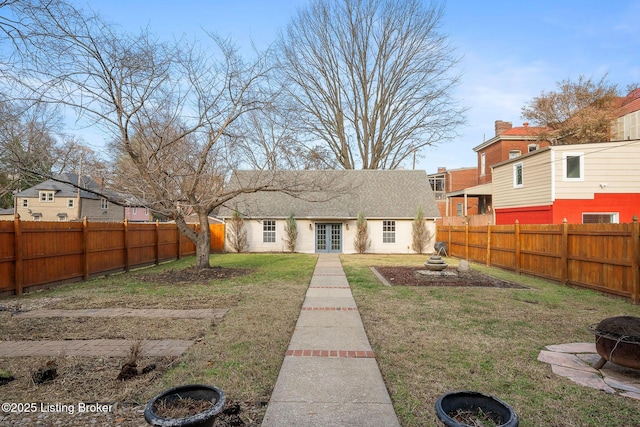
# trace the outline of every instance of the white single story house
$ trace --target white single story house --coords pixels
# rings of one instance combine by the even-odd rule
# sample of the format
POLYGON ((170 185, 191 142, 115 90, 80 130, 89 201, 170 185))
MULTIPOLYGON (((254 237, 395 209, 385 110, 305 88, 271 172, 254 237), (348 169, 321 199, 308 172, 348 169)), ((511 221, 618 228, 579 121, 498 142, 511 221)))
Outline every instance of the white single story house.
MULTIPOLYGON (((412 248, 412 224, 421 206, 429 235, 426 252, 432 251, 435 240, 435 219, 441 217, 425 171, 407 170, 311 170, 306 171, 281 171, 269 173, 262 171, 235 171, 230 182, 232 188, 256 187, 256 183, 267 177, 272 184, 275 174, 279 182, 288 184, 285 191, 273 191, 277 186, 271 185, 269 191, 259 191, 240 195, 221 208, 218 216, 227 222, 227 236, 229 236, 229 221, 235 209, 242 214, 247 235, 247 252, 278 252, 287 251, 285 233, 286 220, 291 214, 295 218, 298 234, 294 251, 304 253, 355 253, 356 221, 361 211, 367 220, 370 243, 367 253, 416 253, 412 248)), ((227 237, 227 251, 231 249, 227 237)))

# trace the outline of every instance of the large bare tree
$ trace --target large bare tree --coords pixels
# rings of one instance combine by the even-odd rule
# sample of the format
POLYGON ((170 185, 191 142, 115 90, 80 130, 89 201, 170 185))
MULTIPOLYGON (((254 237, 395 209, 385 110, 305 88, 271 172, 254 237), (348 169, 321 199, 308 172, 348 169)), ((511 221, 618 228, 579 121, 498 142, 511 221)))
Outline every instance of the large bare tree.
POLYGON ((109 132, 114 142, 113 154, 127 156, 120 163, 120 171, 126 179, 120 180, 120 189, 128 191, 153 209, 176 222, 181 232, 195 243, 197 254, 196 267, 209 268, 209 233, 208 216, 213 210, 241 193, 260 191, 294 191, 295 183, 276 183, 264 179, 230 190, 225 183, 235 163, 230 148, 237 137, 234 126, 242 115, 261 108, 264 102, 260 84, 269 70, 262 56, 251 62, 244 62, 231 42, 207 33, 210 46, 179 41, 170 44, 161 42, 145 29, 136 35, 122 32, 96 15, 79 9, 64 1, 40 1, 21 8, 19 2, 15 10, 25 27, 28 55, 20 70, 20 80, 29 91, 28 95, 39 102, 62 104, 75 109, 80 117, 109 132), (200 226, 197 231, 187 225, 185 216, 197 214, 200 226))
POLYGON ((311 142, 323 141, 342 168, 349 169, 397 168, 406 159, 428 146, 447 141, 454 137, 456 127, 464 122, 463 111, 454 100, 452 91, 460 78, 454 71, 458 60, 455 50, 440 30, 444 9, 439 4, 427 4, 422 0, 312 0, 308 7, 300 10, 280 36, 278 42, 281 72, 303 127, 311 142))
POLYGON ((556 90, 542 93, 527 103, 522 109, 522 117, 535 125, 547 129, 538 135, 541 139, 550 141, 554 144, 569 144, 608 141, 611 135, 612 124, 615 118, 619 105, 618 85, 608 83, 605 76, 597 80, 580 75, 576 81, 568 79, 558 82, 556 90))

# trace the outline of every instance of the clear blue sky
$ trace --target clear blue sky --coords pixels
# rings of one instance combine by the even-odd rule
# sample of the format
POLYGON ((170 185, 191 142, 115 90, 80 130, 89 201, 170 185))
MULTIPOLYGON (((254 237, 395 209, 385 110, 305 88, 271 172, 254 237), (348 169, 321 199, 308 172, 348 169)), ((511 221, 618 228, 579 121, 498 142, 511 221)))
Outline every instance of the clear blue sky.
MULTIPOLYGON (((539 0, 501 1, 448 0, 441 29, 456 47, 462 58, 458 71, 462 72, 462 81, 455 94, 461 105, 468 108, 467 125, 458 129, 460 136, 456 141, 426 150, 416 166, 432 174, 441 165, 450 169, 476 165, 476 155, 472 148, 494 136, 494 120, 511 121, 515 127, 522 124, 521 107, 543 91, 555 90, 556 82, 566 79, 575 79, 580 75, 597 78, 607 73, 609 82, 618 84, 623 88, 632 83, 640 83, 640 0, 539 0)), ((163 37, 201 36, 201 28, 234 38, 242 47, 249 49, 252 41, 261 49, 274 41, 278 30, 284 27, 298 8, 306 4, 306 0, 193 0, 171 1, 115 0, 91 0, 91 8, 129 31, 148 26, 151 31, 163 37)), ((93 145, 99 145, 101 141, 91 141, 93 145)), ((412 166, 409 160, 405 167, 412 166)))

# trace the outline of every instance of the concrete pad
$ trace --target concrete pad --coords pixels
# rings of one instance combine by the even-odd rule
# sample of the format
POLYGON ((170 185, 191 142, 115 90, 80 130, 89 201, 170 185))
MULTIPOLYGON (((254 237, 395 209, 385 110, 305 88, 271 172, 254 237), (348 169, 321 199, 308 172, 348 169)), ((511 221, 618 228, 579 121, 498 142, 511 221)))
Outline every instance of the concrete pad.
POLYGON ((355 350, 370 351, 372 350, 363 327, 357 326, 336 328, 324 327, 308 327, 296 328, 289 344, 288 350, 355 350))
POLYGON ((565 377, 578 384, 592 388, 602 390, 608 393, 615 394, 615 390, 606 384, 602 378, 598 374, 586 372, 583 370, 578 370, 562 366, 552 365, 552 371, 556 374, 565 377))
POLYGON ((400 425, 391 404, 357 403, 344 403, 340 404, 326 403, 273 402, 269 405, 262 423, 262 427, 281 427, 285 426, 302 427, 348 426, 355 427, 399 427, 400 425))
POLYGON ((551 364, 591 373, 596 373, 599 372, 590 366, 573 354, 563 353, 557 353, 543 350, 539 353, 538 358, 539 361, 551 364))
POLYGON ((597 353, 595 343, 565 343, 567 344, 551 345, 546 346, 547 349, 554 352, 569 353, 597 353))
POLYGON ((371 358, 333 358, 311 357, 288 357, 284 359, 283 365, 270 401, 275 402, 331 403, 338 404, 361 403, 392 404, 375 360, 371 358))
POLYGON ((329 296, 323 297, 311 297, 307 296, 303 303, 303 308, 322 307, 331 307, 338 308, 336 307, 356 308, 355 302, 352 296, 346 297, 333 297, 329 296))
POLYGON ((622 396, 632 398, 640 401, 640 393, 628 392, 627 392, 619 394, 622 396))
POLYGON ((311 311, 303 310, 300 314, 295 328, 310 327, 318 327, 329 328, 350 327, 348 328, 358 327, 363 329, 363 325, 359 314, 357 310, 325 311, 311 311))
POLYGON ((310 297, 336 297, 349 298, 353 299, 352 293, 350 288, 315 288, 309 287, 305 296, 310 297))

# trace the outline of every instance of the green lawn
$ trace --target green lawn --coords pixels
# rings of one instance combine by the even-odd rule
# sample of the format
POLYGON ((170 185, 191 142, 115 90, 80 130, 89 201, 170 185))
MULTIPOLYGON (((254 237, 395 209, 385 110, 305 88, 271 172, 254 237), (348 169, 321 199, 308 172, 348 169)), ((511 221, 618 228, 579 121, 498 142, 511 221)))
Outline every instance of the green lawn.
POLYGON ((521 418, 520 426, 640 426, 640 402, 629 398, 611 395, 575 384, 568 379, 553 374, 550 365, 536 361, 538 353, 547 345, 574 342, 591 342, 595 339, 585 328, 607 317, 622 315, 640 316, 640 308, 625 301, 585 290, 579 290, 476 265, 471 267, 501 278, 526 285, 530 289, 465 288, 382 286, 368 267, 374 265, 394 265, 421 266, 426 256, 343 255, 342 260, 367 332, 402 426, 437 425, 434 408, 437 397, 446 392, 456 390, 473 390, 495 395, 511 404, 521 418))

